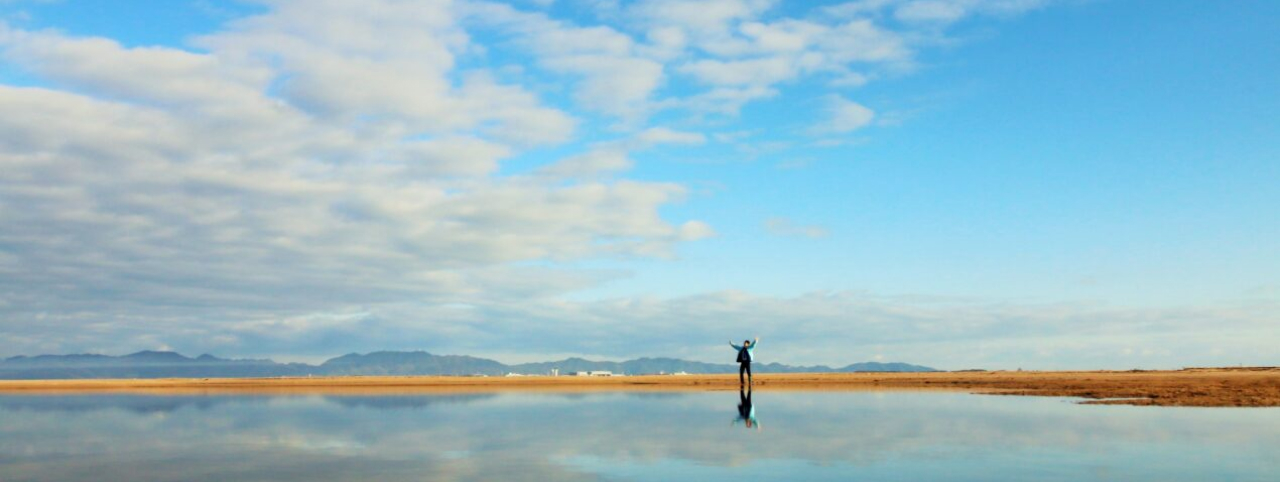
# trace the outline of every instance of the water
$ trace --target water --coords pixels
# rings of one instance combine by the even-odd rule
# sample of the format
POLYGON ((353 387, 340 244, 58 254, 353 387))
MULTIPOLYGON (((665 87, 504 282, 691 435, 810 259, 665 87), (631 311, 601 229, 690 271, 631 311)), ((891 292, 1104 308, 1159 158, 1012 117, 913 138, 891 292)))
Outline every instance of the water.
POLYGON ((757 423, 749 427, 740 416, 737 392, 414 395, 166 396, 144 395, 0 395, 0 481, 445 480, 848 480, 871 481, 955 480, 1276 481, 1280 472, 1280 409, 1229 409, 1084 406, 1059 398, 1005 397, 929 392, 760 392, 751 397, 757 423))

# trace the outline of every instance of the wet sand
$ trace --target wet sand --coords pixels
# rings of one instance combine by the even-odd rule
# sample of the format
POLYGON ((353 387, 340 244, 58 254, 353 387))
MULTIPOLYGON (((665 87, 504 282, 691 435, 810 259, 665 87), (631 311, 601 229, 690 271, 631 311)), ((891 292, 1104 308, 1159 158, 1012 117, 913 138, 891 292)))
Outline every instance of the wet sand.
MULTIPOLYGON (((762 390, 846 391, 851 390, 945 390, 1001 395, 1081 397, 1085 403, 1174 406, 1233 407, 1280 407, 1280 367, 1256 368, 1212 368, 1171 371, 1124 371, 1020 372, 998 371, 911 373, 771 374, 756 375, 754 389, 762 390)), ((116 392, 166 394, 271 394, 276 393, 311 394, 372 394, 473 393, 507 391, 687 391, 736 390, 739 385, 736 375, 650 375, 605 377, 545 376, 501 377, 401 376, 201 379, 59 380, 0 380, 0 393, 57 393, 116 392)))

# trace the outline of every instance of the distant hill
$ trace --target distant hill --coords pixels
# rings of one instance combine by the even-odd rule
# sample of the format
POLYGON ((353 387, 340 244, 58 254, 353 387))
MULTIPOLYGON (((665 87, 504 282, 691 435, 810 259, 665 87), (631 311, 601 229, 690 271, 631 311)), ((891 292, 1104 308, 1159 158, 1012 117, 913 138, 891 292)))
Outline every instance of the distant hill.
POLYGON ((118 357, 91 354, 23 356, 11 357, 0 362, 0 379, 64 379, 87 378, 230 378, 286 376, 305 375, 315 369, 309 365, 292 363, 288 364, 277 363, 271 360, 247 359, 224 359, 206 354, 193 359, 174 352, 160 351, 143 351, 118 357))
MULTIPOLYGON (((716 364, 669 358, 641 358, 621 362, 601 361, 573 358, 556 361, 509 365, 490 359, 458 355, 436 355, 423 351, 383 351, 364 354, 348 354, 328 360, 318 366, 298 363, 278 363, 268 359, 225 359, 206 354, 193 358, 169 351, 144 351, 118 357, 92 354, 17 356, 0 361, 0 379, 143 378, 234 378, 320 375, 339 376, 364 375, 478 375, 498 376, 509 373, 545 374, 556 368, 562 375, 588 371, 608 371, 627 374, 686 373, 737 373, 736 364, 716 364)), ((846 372, 919 372, 938 371, 933 368, 903 363, 863 362, 837 368, 822 366, 791 366, 777 363, 755 364, 755 373, 846 372)))
POLYGON ((875 362, 864 362, 852 364, 837 370, 837 372, 931 372, 939 370, 930 367, 899 362, 891 362, 887 363, 875 362))
POLYGON ((319 366, 319 373, 327 375, 446 375, 501 375, 511 371, 510 367, 494 360, 467 356, 449 355, 434 355, 423 351, 405 352, 383 351, 363 355, 352 353, 328 360, 319 366))

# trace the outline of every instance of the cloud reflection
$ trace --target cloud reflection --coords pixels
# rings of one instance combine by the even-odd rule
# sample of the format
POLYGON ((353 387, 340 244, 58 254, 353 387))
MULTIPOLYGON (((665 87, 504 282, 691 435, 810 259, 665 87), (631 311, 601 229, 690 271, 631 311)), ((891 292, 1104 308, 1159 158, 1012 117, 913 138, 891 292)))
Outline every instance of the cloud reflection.
MULTIPOLYGON (((620 478, 663 479, 665 468, 696 466, 710 478, 732 478, 762 467, 800 463, 805 474, 827 477, 869 473, 907 459, 941 473, 970 470, 979 462, 996 467, 1015 467, 1030 455, 1054 454, 1066 472, 1090 479, 1086 465, 1143 470, 1144 460, 1131 460, 1135 449, 1156 457, 1191 447, 1215 459, 1215 467, 1245 479, 1280 469, 1267 452, 1280 432, 1280 413, 1255 410, 1201 410, 1079 406, 1050 398, 1015 398, 911 392, 765 393, 702 392, 661 395, 616 393, 573 394, 519 393, 470 395, 338 396, 258 396, 170 397, 123 395, 70 397, 0 396, 0 469, 8 480, 229 480, 250 478, 280 480, 591 480, 620 478), (725 426, 726 408, 747 401, 749 411, 767 407, 770 429, 758 432, 725 426), (601 465, 652 469, 621 475, 602 469, 601 465)), ((1163 461, 1163 469, 1187 464, 1185 476, 1206 475, 1191 459, 1163 461)))

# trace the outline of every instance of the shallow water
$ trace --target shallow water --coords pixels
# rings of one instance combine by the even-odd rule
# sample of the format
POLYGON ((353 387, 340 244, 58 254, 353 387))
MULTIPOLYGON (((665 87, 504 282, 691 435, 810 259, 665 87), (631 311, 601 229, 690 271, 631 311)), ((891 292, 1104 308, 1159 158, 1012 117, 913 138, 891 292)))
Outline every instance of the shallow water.
POLYGON ((321 396, 0 395, 0 481, 266 480, 852 480, 869 481, 943 480, 972 481, 1031 480, 1274 481, 1280 472, 1280 409, 1176 408, 1077 405, 1068 399, 988 396, 932 392, 761 392, 750 398, 756 422, 748 427, 739 410, 743 401, 737 392, 638 393, 321 396))

